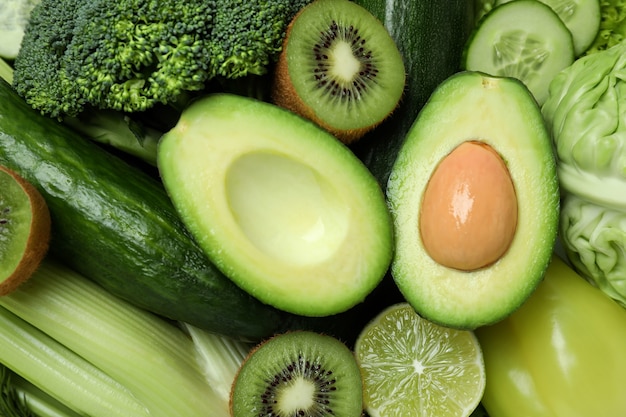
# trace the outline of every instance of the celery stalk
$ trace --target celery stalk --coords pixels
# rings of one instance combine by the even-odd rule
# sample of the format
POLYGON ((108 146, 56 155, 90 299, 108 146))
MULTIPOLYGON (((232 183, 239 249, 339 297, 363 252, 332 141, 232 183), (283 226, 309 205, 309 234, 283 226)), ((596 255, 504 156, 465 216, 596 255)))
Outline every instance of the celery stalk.
POLYGON ((64 404, 41 390, 31 383, 2 365, 0 365, 0 416, 7 417, 81 417, 84 416, 69 408, 64 404))
MULTIPOLYGON (((26 404, 25 394, 19 391, 19 389, 15 383, 15 377, 18 375, 13 373, 4 366, 0 364, 0 416, 5 417, 35 417, 34 413, 26 404)), ((58 416, 62 417, 66 416, 58 416)))
POLYGON ((127 389, 91 364, 42 332, 4 308, 0 307, 0 362, 38 387, 80 414, 96 417, 135 417, 148 416, 147 410, 133 396, 127 389))
POLYGON ((222 401, 228 402, 230 398, 230 392, 232 384, 241 365, 244 360, 253 346, 249 344, 224 336, 211 333, 186 323, 181 323, 182 327, 191 337, 195 345, 199 363, 204 371, 205 378, 208 380, 214 391, 222 401))
POLYGON ((211 389, 196 359, 194 346, 190 338, 177 326, 130 304, 114 296, 99 286, 64 266, 47 258, 30 279, 11 294, 0 298, 0 305, 4 307, 50 336, 90 362, 127 388, 145 406, 152 417, 193 416, 228 416, 228 407, 211 389))

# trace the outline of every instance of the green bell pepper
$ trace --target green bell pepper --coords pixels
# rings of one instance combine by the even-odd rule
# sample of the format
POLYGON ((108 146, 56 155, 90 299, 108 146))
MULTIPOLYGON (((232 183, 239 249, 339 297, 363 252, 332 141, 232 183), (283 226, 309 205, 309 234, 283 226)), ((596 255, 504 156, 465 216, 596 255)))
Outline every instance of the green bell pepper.
POLYGON ((509 317, 494 325, 477 329, 476 333, 483 350, 487 381, 482 403, 490 417, 587 417, 591 416, 614 417, 626 417, 626 310, 585 280, 555 255, 542 282, 528 300, 509 317))

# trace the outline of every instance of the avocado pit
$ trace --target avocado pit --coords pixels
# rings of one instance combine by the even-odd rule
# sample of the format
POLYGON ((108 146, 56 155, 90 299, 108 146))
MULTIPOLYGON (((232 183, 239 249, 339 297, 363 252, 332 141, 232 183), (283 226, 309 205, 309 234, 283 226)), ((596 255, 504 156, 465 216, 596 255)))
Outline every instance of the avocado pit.
POLYGON ((517 227, 518 207, 515 189, 506 165, 498 153, 488 144, 475 140, 461 143, 439 163, 428 182, 424 193, 419 221, 420 234, 426 251, 431 258, 441 265, 464 271, 471 271, 491 265, 504 255, 512 242, 517 227))

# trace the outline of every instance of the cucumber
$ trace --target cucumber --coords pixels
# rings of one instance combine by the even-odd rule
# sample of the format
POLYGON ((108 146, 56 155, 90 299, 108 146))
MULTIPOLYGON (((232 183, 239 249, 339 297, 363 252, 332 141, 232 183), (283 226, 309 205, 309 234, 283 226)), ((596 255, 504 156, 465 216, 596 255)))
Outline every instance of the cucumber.
POLYGON ((214 267, 184 227, 160 181, 80 136, 66 126, 35 111, 22 100, 8 83, 0 79, 0 164, 13 169, 38 188, 46 200, 51 214, 52 226, 51 255, 118 296, 140 307, 174 320, 180 320, 207 330, 244 340, 256 341, 287 329, 321 329, 341 337, 344 327, 352 335, 356 328, 370 316, 358 309, 336 316, 314 320, 288 314, 261 303, 237 287, 214 267))
POLYGON ((556 74, 574 62, 575 55, 572 35, 561 19, 551 7, 538 0, 515 0, 495 7, 481 19, 469 39, 463 55, 463 68, 470 71, 478 71, 497 76, 505 76, 517 78, 525 84, 534 96, 539 105, 543 104, 548 95, 549 84, 556 74))
POLYGON ((385 188, 393 163, 408 131, 418 113, 433 91, 441 82, 460 69, 462 52, 469 35, 475 23, 474 2, 466 0, 446 0, 445 3, 431 0, 354 0, 381 20, 396 43, 403 57, 407 74, 407 84, 400 105, 386 121, 355 144, 352 149, 363 161, 380 183, 385 188))
MULTIPOLYGON (((540 0, 554 10, 564 23, 572 35, 574 44, 574 48, 576 56, 580 56, 593 42, 599 30, 601 18, 600 0, 540 0)), ((510 2, 516 0, 496 0, 495 6, 510 2)))

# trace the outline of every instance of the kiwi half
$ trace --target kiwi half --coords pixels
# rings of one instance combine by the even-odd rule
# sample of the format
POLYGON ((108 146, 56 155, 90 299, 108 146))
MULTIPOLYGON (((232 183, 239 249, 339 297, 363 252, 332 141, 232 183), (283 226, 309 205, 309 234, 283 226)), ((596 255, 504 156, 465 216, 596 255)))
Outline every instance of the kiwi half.
POLYGON ((300 10, 288 27, 276 68, 272 98, 275 103, 313 121, 330 132, 347 144, 354 142, 389 116, 397 106, 402 96, 405 84, 405 68, 402 57, 395 43, 382 23, 364 7, 347 0, 316 0, 300 10))
POLYGON ((14 290, 23 282, 29 278, 39 265, 47 252, 49 244, 51 223, 49 211, 44 199, 37 189, 12 170, 0 166, 0 296, 8 294, 14 290))
POLYGON ((341 341, 333 337, 310 331, 294 331, 277 335, 263 342, 251 351, 243 363, 232 385, 230 404, 231 416, 236 417, 257 417, 261 416, 284 417, 304 416, 311 417, 360 417, 363 410, 363 391, 360 371, 352 351, 341 341))

